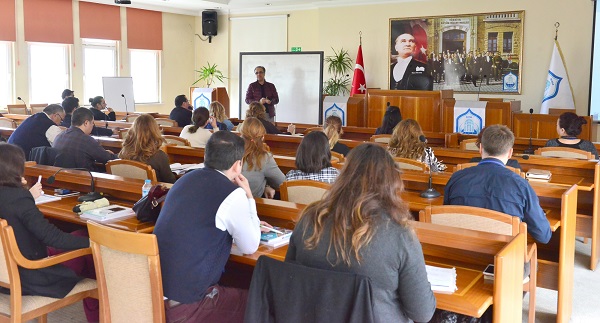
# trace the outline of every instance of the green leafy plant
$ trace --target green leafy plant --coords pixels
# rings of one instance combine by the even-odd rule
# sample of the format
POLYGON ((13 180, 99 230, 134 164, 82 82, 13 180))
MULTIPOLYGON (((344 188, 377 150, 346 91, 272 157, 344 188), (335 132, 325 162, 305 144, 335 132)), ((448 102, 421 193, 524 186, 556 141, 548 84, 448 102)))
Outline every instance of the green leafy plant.
POLYGON ((348 51, 342 48, 338 51, 332 48, 334 54, 325 58, 329 74, 333 76, 324 83, 324 87, 323 92, 328 95, 335 96, 349 94, 349 87, 351 84, 350 73, 353 67, 353 62, 348 53, 348 51))
POLYGON ((214 82, 215 79, 224 84, 224 79, 227 79, 218 68, 216 64, 210 64, 208 61, 205 66, 201 67, 200 70, 195 70, 199 75, 198 79, 192 84, 192 86, 196 84, 202 80, 206 85, 206 87, 210 87, 214 82))

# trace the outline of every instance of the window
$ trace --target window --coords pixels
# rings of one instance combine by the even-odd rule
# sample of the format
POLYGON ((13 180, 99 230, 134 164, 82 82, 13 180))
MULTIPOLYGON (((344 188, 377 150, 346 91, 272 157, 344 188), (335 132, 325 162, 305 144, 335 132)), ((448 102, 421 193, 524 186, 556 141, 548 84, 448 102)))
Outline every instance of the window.
POLYGON ((133 81, 134 98, 136 103, 160 103, 160 77, 159 70, 160 52, 155 50, 130 50, 131 70, 131 74, 133 81))
POLYGON ((488 47, 487 51, 494 52, 498 51, 497 50, 497 41, 498 33, 496 32, 492 33, 488 33, 488 47))
POLYGON ((34 43, 29 43, 29 65, 30 103, 51 103, 60 102, 61 98, 60 96, 63 90, 70 87, 69 61, 68 52, 69 46, 62 44, 34 43))
MULTIPOLYGON (((117 42, 110 40, 97 40, 85 39, 83 42, 83 56, 84 98, 91 98, 96 96, 103 95, 103 86, 102 77, 112 77, 117 76, 117 42)), ((87 100, 82 100, 82 104, 87 102, 87 100)))
POLYGON ((503 35, 503 52, 506 53, 512 53, 513 36, 513 32, 504 32, 503 35))
POLYGON ((0 42, 0 107, 4 107, 8 104, 14 103, 13 90, 13 82, 11 46, 11 42, 0 42))

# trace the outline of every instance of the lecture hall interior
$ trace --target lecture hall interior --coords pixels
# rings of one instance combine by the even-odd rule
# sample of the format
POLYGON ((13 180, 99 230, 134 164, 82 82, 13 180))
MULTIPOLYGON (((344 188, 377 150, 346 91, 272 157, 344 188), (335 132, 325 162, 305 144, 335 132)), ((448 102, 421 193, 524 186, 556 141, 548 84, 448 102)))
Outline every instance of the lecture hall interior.
MULTIPOLYGON (((243 119, 247 106, 242 100, 247 85, 240 82, 242 72, 254 76, 253 71, 240 71, 240 52, 291 52, 294 47, 304 52, 324 52, 325 57, 343 47, 354 61, 361 43, 366 83, 373 95, 359 95, 349 109, 357 108, 354 125, 350 125, 342 139, 351 148, 369 139, 379 125, 387 100, 401 106, 420 96, 402 99, 402 94, 390 93, 391 21, 395 19, 437 17, 460 17, 501 13, 520 13, 521 25, 501 20, 497 31, 472 21, 464 24, 480 28, 477 42, 462 45, 465 50, 498 51, 506 48, 509 35, 512 52, 501 54, 504 60, 518 63, 519 89, 515 93, 485 92, 486 84, 447 92, 433 91, 426 101, 401 109, 420 121, 437 157, 450 165, 448 172, 433 175, 433 185, 441 191, 457 165, 479 156, 478 152, 460 152, 460 141, 471 137, 454 133, 450 112, 455 100, 473 101, 486 97, 499 113, 487 118, 506 124, 515 132, 515 154, 521 155, 530 143, 530 108, 535 120, 533 148, 543 147, 546 140, 556 137, 556 117, 540 114, 555 36, 559 41, 573 94, 576 114, 589 116, 595 1, 519 0, 489 1, 425 0, 329 0, 325 1, 241 0, 133 0, 127 6, 111 0, 0 0, 0 113, 12 115, 7 106, 61 103, 60 93, 65 89, 73 90, 81 105, 88 106, 88 99, 103 94, 102 76, 132 77, 136 113, 148 112, 165 119, 173 107, 173 99, 180 94, 191 95, 190 87, 199 78, 196 71, 209 64, 216 64, 226 78, 214 85, 226 89, 230 119, 243 119), (218 23, 217 35, 204 36, 202 12, 215 9, 218 23), (435 106, 433 114, 418 114, 423 102, 435 106), (499 39, 489 40, 489 34, 497 34, 499 39)), ((543 203, 542 208, 553 210, 553 231, 561 233, 546 250, 538 245, 538 268, 535 322, 596 322, 600 314, 596 292, 600 286, 597 262, 600 258, 600 192, 600 164, 584 161, 564 162, 532 158, 519 160, 524 170, 538 168, 551 170, 556 178, 551 189, 539 183, 532 185, 543 203), (572 184, 578 184, 575 212, 566 207, 572 184)), ((285 172, 294 168, 294 154, 301 139, 266 135, 265 141, 270 147, 280 168, 285 172)), ((140 180, 126 182, 101 174, 95 188, 133 203, 139 199, 140 180)), ((283 227, 293 227, 291 219, 299 204, 279 204, 257 199, 258 215, 283 227)), ((530 297, 519 298, 517 314, 499 300, 504 290, 483 286, 486 307, 492 304, 508 308, 506 318, 518 317, 528 323, 530 297)), ((165 149, 172 163, 193 163, 204 158, 204 151, 169 146, 165 149)), ((256 256, 231 256, 228 266, 247 275, 260 254, 271 254, 261 248, 256 256)), ((406 171, 405 190, 418 192, 431 180, 426 173, 406 171)), ((450 310, 472 306, 464 295, 459 299, 435 293, 439 304, 450 310)), ((600 145, 598 122, 589 117, 581 137, 600 145)), ((29 164, 24 171, 27 179, 48 178, 55 170, 29 164)), ((60 179, 62 186, 84 189, 88 177, 82 173, 60 179)), ((434 230, 418 222, 416 231, 432 241, 426 244, 434 255, 443 245, 435 247, 434 230)), ((104 148, 118 153, 121 138, 97 139, 104 148)), ((129 231, 152 232, 152 227, 132 220, 123 224, 129 231)), ((499 246, 479 239, 477 243, 487 246, 488 260, 501 255, 499 246)), ((51 206, 39 206, 44 214, 60 222, 60 210, 51 206)), ((434 202, 409 200, 413 215, 434 202)), ((80 305, 64 315, 84 319, 80 305)), ((14 131, 0 124, 0 134, 6 139, 14 131)), ((163 127, 164 134, 179 135, 177 127, 163 127)), ((308 124, 297 124, 296 133, 312 128, 308 124)), ((127 128, 127 121, 114 122, 114 128, 127 128)), ((282 260, 286 253, 275 252, 270 256, 282 260)), ((442 40, 430 36, 429 43, 442 44, 442 40)), ((282 131, 292 120, 276 124, 282 131)), ((51 313, 48 321, 58 322, 57 314, 51 313)), ((458 289, 466 295, 471 284, 458 289)), ((330 78, 325 66, 323 80, 330 78)), ((282 110, 286 103, 282 101, 276 106, 282 110)), ((468 308, 466 314, 481 313, 468 308)), ((444 44, 434 49, 442 53, 444 44)), ((24 120, 16 116, 15 125, 24 120)), ((472 284, 484 284, 482 278, 472 284)), ((450 237, 453 232, 439 232, 450 237)), ((65 220, 77 224, 78 220, 65 220)))

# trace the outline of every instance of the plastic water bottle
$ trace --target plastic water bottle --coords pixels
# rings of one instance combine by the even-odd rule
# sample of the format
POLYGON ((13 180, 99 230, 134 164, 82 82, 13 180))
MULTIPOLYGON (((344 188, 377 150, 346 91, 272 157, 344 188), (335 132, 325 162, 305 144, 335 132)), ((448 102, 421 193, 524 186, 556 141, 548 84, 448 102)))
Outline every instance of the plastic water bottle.
POLYGON ((145 197, 149 192, 152 187, 152 184, 150 179, 146 179, 144 185, 142 187, 142 197, 145 197))

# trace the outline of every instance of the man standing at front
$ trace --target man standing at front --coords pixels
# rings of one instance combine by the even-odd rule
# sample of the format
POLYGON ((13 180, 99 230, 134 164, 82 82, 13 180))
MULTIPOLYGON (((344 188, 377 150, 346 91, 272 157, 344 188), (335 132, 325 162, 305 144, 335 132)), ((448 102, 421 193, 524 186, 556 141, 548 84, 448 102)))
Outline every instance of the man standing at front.
POLYGON ((223 287, 217 284, 230 254, 233 239, 242 253, 249 254, 254 253, 259 245, 261 231, 255 203, 247 179, 241 174, 244 149, 244 141, 237 135, 223 130, 213 134, 207 143, 205 150, 204 168, 192 172, 180 178, 170 190, 154 230, 157 237, 160 254, 164 296, 169 299, 165 303, 167 322, 242 322, 247 298, 247 290, 223 287))
POLYGON ((257 66, 254 70, 257 80, 257 81, 250 84, 247 90, 245 99, 246 105, 256 101, 264 105, 267 113, 271 122, 273 122, 276 114, 274 105, 279 104, 279 99, 277 91, 274 84, 266 81, 265 79, 266 69, 262 66, 257 66))
POLYGON ((539 200, 536 194, 527 181, 512 171, 505 167, 507 161, 512 156, 514 140, 514 136, 510 129, 503 125, 494 125, 484 128, 479 149, 483 160, 476 166, 464 169, 453 174, 445 187, 444 200, 444 205, 464 205, 485 208, 516 216, 528 225, 528 234, 540 243, 546 244, 551 239, 551 231, 549 223, 539 204, 539 200))

